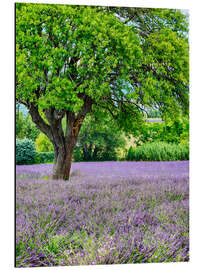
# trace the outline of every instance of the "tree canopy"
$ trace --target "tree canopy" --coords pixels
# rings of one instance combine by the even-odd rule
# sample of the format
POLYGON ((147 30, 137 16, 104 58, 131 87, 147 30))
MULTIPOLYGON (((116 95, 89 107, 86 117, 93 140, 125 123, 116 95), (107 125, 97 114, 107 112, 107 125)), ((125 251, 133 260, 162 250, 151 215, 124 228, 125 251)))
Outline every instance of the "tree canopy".
MULTIPOLYGON (((158 109, 165 117, 168 113, 171 117, 188 111, 189 72, 188 67, 188 42, 187 38, 188 28, 187 18, 178 10, 158 9, 77 6, 60 5, 16 3, 16 97, 17 101, 27 106, 33 120, 42 132, 46 134, 54 145, 55 153, 55 168, 60 168, 59 163, 67 163, 67 154, 70 160, 84 117, 90 112, 99 118, 104 118, 107 112, 116 120, 123 129, 127 130, 138 127, 149 108, 158 109), (61 121, 66 117, 66 129, 63 133, 61 121), (59 158, 61 152, 64 158, 59 158), (64 161, 58 163, 59 159, 64 161)), ((61 168, 56 170, 61 172, 61 168)))
POLYGON ((53 107, 59 110, 63 109, 78 112, 82 107, 84 93, 97 103, 101 97, 108 96, 110 88, 111 77, 119 73, 120 79, 126 79, 131 68, 139 59, 141 52, 139 45, 138 37, 130 30, 128 26, 123 26, 122 22, 112 14, 102 8, 75 6, 51 5, 43 5, 17 4, 16 36, 17 74, 17 99, 26 104, 31 103, 37 104, 42 108, 48 108, 53 107))

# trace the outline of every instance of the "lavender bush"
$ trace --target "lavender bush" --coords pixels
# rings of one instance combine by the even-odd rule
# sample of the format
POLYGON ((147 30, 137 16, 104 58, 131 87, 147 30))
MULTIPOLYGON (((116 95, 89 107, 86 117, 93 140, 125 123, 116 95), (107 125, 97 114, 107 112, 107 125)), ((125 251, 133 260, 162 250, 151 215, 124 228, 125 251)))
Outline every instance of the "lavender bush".
POLYGON ((16 166, 16 267, 69 265, 114 264, 153 262, 173 262, 189 260, 189 223, 188 212, 189 204, 188 161, 180 161, 176 162, 104 162, 72 163, 71 181, 55 180, 50 180, 52 165, 38 165, 16 166))

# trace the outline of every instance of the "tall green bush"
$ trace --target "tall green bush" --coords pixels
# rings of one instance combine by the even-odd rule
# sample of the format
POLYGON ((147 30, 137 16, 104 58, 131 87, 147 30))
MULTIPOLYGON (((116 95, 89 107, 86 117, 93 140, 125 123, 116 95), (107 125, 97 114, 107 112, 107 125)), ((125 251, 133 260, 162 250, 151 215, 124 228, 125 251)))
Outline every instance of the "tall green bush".
POLYGON ((173 144, 162 142, 156 142, 152 143, 147 143, 135 148, 130 147, 128 152, 127 159, 127 160, 144 161, 168 161, 185 160, 189 160, 189 145, 188 143, 180 144, 173 144))
POLYGON ((35 144, 32 140, 26 139, 16 139, 16 164, 22 165, 25 164, 32 164, 35 162, 35 158, 37 153, 36 151, 35 144))

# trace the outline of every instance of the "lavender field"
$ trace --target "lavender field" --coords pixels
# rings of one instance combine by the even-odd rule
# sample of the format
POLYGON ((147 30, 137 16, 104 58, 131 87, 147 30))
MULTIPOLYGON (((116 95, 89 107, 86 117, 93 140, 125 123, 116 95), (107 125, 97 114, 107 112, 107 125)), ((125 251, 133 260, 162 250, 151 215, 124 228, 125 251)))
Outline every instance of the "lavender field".
POLYGON ((173 262, 189 260, 189 161, 172 161, 170 162, 96 162, 76 163, 72 164, 70 181, 56 180, 49 180, 52 168, 52 164, 16 166, 16 267, 68 265, 113 264, 155 262, 173 262))

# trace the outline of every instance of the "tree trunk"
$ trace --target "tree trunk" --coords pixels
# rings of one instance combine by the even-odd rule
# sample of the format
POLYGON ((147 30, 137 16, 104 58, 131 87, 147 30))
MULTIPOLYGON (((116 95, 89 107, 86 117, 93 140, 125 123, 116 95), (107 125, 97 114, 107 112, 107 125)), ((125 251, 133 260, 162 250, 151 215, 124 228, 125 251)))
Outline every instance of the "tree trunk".
POLYGON ((70 172, 72 159, 73 148, 71 146, 70 148, 66 150, 67 149, 62 149, 58 151, 58 153, 59 154, 55 153, 55 159, 53 168, 52 179, 61 179, 68 180, 70 176, 70 172))
POLYGON ((48 121, 48 123, 46 123, 39 113, 39 108, 33 103, 28 104, 29 111, 31 115, 33 121, 37 126, 50 140, 54 146, 55 159, 53 168, 52 179, 62 179, 66 180, 69 179, 70 175, 71 164, 73 151, 76 143, 81 126, 86 114, 90 112, 93 102, 91 98, 87 96, 83 93, 81 97, 84 103, 81 109, 77 114, 71 111, 61 110, 57 110, 53 107, 49 108, 43 110, 48 121), (65 135, 62 127, 62 119, 66 114, 66 126, 65 135))
POLYGON ((55 159, 53 168, 52 179, 61 179, 68 180, 70 177, 70 173, 72 158, 73 151, 77 141, 78 136, 83 120, 85 116, 84 115, 76 117, 74 115, 72 112, 68 112, 67 115, 67 123, 66 134, 64 137, 62 131, 63 130, 56 132, 53 130, 54 138, 56 138, 55 142, 54 140, 54 145, 55 159), (59 134, 61 134, 61 139, 59 135, 59 134))
POLYGON ((72 128, 70 133, 68 137, 64 138, 64 139, 60 145, 58 141, 58 144, 54 144, 54 150, 55 156, 53 170, 52 175, 52 179, 61 179, 68 180, 70 177, 70 173, 72 158, 73 151, 77 141, 79 130, 79 126, 77 132, 78 133, 74 133, 72 128))

